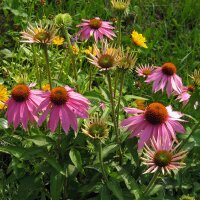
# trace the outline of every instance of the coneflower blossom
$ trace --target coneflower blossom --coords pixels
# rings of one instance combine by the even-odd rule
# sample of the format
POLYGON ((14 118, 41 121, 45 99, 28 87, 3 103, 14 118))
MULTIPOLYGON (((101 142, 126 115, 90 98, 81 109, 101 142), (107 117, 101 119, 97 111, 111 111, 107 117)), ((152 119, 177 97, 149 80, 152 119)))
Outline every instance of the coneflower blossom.
POLYGON ((196 88, 192 85, 188 85, 190 86, 183 86, 182 90, 180 94, 175 93, 175 95, 178 95, 176 99, 176 100, 180 100, 178 101, 183 102, 183 105, 186 105, 188 102, 191 96, 190 92, 193 92, 195 89, 196 88))
POLYGON ((38 110, 43 112, 39 119, 38 124, 40 127, 44 121, 49 113, 50 115, 47 127, 53 132, 55 131, 60 120, 61 125, 65 132, 66 133, 68 133, 70 126, 71 126, 74 131, 77 131, 78 126, 77 125, 77 119, 78 117, 83 118, 88 118, 88 112, 87 112, 90 103, 89 100, 82 96, 81 94, 74 92, 74 90, 68 86, 64 86, 66 87, 56 87, 54 88, 50 91, 45 92, 43 96, 45 98, 43 102, 39 105, 38 110))
POLYGON ((171 170, 176 170, 185 167, 185 163, 181 161, 187 156, 187 151, 176 152, 177 148, 179 147, 180 143, 175 146, 171 142, 169 145, 168 141, 163 138, 158 138, 156 141, 154 137, 151 140, 151 147, 150 147, 146 144, 145 143, 144 151, 144 155, 141 159, 143 160, 143 164, 148 166, 149 168, 143 173, 153 173, 157 171, 161 171, 163 175, 167 172, 169 175, 171 170))
POLYGON ((112 40, 114 36, 115 37, 116 37, 115 33, 112 31, 114 28, 114 27, 110 25, 112 24, 111 22, 103 21, 98 17, 95 18, 90 20, 82 19, 83 23, 82 23, 76 26, 78 27, 82 27, 80 31, 78 33, 80 36, 82 40, 86 40, 87 41, 93 34, 94 36, 95 42, 98 42, 99 39, 102 40, 104 35, 108 38, 112 40))
POLYGON ((181 77, 179 77, 176 73, 176 66, 172 63, 165 63, 161 66, 163 67, 156 67, 156 69, 151 73, 153 74, 149 75, 146 81, 144 81, 148 83, 153 82, 153 86, 152 90, 155 92, 162 90, 163 91, 166 86, 166 89, 168 97, 172 94, 173 91, 177 92, 179 95, 181 92, 181 90, 183 86, 181 77))
POLYGON ((119 63, 120 65, 121 58, 117 55, 119 55, 119 49, 115 49, 114 47, 108 47, 108 45, 107 41, 102 41, 102 47, 103 48, 99 49, 96 44, 93 46, 95 53, 96 51, 96 56, 91 53, 89 53, 90 57, 87 57, 87 58, 91 64, 95 65, 97 67, 102 71, 109 70, 118 65, 119 63))
POLYGON ((139 76, 146 77, 150 75, 155 68, 154 66, 147 64, 149 65, 141 65, 137 67, 136 68, 136 72, 138 75, 139 76))
POLYGON ((139 140, 138 147, 140 149, 145 145, 143 144, 148 143, 153 136, 157 139, 159 137, 166 137, 168 140, 169 145, 173 139, 174 140, 177 141, 175 132, 184 133, 185 131, 184 127, 177 121, 185 121, 181 119, 180 118, 184 115, 179 112, 173 111, 172 112, 172 107, 170 106, 165 107, 163 104, 155 102, 148 105, 145 109, 146 110, 141 110, 134 108, 126 108, 124 109, 127 113, 132 114, 138 114, 135 116, 129 117, 129 118, 122 121, 121 126, 123 127, 127 127, 130 132, 131 132, 131 136, 130 137, 136 136, 140 138, 139 140))
POLYGON ((43 26, 41 22, 39 24, 35 23, 35 26, 32 26, 30 23, 26 31, 21 32, 22 36, 21 36, 23 40, 20 42, 33 43, 38 43, 47 44, 51 44, 54 39, 57 32, 53 25, 49 25, 43 26))
POLYGON ((28 122, 29 121, 33 122, 38 120, 37 113, 36 111, 38 106, 41 102, 42 100, 41 96, 43 92, 38 90, 31 90, 31 89, 34 85, 32 84, 28 86, 23 84, 19 84, 15 86, 14 86, 11 93, 11 96, 6 103, 7 107, 7 111, 6 114, 8 121, 9 124, 13 123, 15 130, 20 123, 21 122, 23 127, 26 131, 27 128, 28 122))

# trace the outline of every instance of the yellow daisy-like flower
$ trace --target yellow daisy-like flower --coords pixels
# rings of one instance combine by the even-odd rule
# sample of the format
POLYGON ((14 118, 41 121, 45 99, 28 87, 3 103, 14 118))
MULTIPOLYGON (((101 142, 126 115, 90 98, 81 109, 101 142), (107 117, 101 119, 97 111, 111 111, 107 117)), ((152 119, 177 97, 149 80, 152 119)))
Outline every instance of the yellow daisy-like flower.
POLYGON ((1 84, 0 85, 0 110, 5 108, 5 103, 8 99, 9 97, 8 96, 8 92, 6 88, 6 87, 1 84))
POLYGON ((131 35, 132 36, 132 40, 136 45, 144 48, 148 48, 146 44, 146 39, 143 35, 138 33, 137 31, 133 31, 131 35))
POLYGON ((64 38, 59 36, 55 36, 52 42, 54 44, 59 46, 63 44, 64 42, 64 38))
POLYGON ((50 91, 50 85, 49 84, 45 84, 42 86, 42 90, 46 92, 46 91, 50 91))
POLYGON ((86 48, 84 51, 85 54, 90 55, 90 53, 94 55, 95 57, 97 54, 97 53, 94 48, 93 49, 90 45, 87 50, 86 48))
POLYGON ((78 54, 79 53, 79 49, 77 45, 72 45, 73 54, 78 54))

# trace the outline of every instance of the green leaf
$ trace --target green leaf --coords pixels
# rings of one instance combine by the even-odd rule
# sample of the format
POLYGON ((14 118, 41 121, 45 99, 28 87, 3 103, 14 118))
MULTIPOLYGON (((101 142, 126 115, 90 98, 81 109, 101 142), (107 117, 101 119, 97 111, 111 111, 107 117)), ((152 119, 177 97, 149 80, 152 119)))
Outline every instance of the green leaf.
POLYGON ((103 200, 111 200, 110 194, 107 188, 105 187, 106 186, 102 187, 100 195, 100 199, 103 200))
POLYGON ((136 200, 139 199, 140 199, 141 193, 141 192, 138 185, 133 177, 126 171, 121 167, 120 166, 116 166, 116 168, 120 175, 124 181, 126 186, 130 192, 130 193, 134 195, 136 200))
POLYGON ((135 137, 131 138, 126 141, 126 145, 128 149, 132 156, 132 157, 134 160, 136 164, 137 165, 138 165, 140 160, 138 156, 137 147, 137 139, 138 138, 135 137))
POLYGON ((91 100, 103 101, 104 103, 105 100, 100 94, 95 91, 89 91, 91 92, 86 92, 85 91, 84 96, 91 100))
POLYGON ((8 127, 8 123, 6 119, 2 118, 0 118, 0 129, 7 129, 8 127))
POLYGON ((54 170, 51 174, 50 179, 50 189, 51 199, 53 200, 57 200, 61 199, 61 194, 64 182, 65 177, 55 171, 54 170))
POLYGON ((40 146, 46 146, 54 143, 54 139, 53 141, 50 137, 43 135, 33 135, 35 136, 31 136, 25 140, 27 140, 33 142, 35 145, 40 146))
POLYGON ((69 153, 70 158, 73 163, 76 167, 81 173, 84 173, 82 166, 82 161, 81 156, 79 151, 73 148, 72 148, 69 153))
POLYGON ((102 158, 106 158, 110 153, 115 152, 118 148, 119 150, 119 145, 117 144, 111 144, 109 145, 108 145, 102 149, 102 158))
POLYGON ((107 186, 116 198, 120 200, 124 200, 123 194, 120 186, 118 182, 117 182, 113 179, 111 180, 107 183, 107 186))
POLYGON ((125 95, 124 98, 128 101, 132 100, 133 99, 147 100, 149 99, 142 97, 134 95, 125 95))

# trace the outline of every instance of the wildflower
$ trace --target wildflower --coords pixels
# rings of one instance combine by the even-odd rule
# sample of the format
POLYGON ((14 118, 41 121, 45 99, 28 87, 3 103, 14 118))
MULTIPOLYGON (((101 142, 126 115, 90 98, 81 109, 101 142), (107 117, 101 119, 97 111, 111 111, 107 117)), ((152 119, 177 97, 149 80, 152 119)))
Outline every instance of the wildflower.
POLYGON ((89 62, 94 65, 101 69, 103 72, 103 70, 107 70, 111 69, 119 64, 120 60, 117 58, 118 52, 119 51, 112 47, 109 48, 108 45, 107 41, 103 41, 105 42, 102 42, 102 49, 100 50, 95 43, 94 47, 94 51, 98 54, 95 56, 90 53, 90 56, 91 58, 88 57, 89 62))
POLYGON ((94 38, 97 43, 99 39, 102 40, 104 35, 110 39, 112 40, 114 36, 115 37, 116 37, 115 33, 112 30, 115 28, 111 26, 111 22, 103 21, 98 17, 95 18, 90 20, 87 20, 83 19, 81 24, 77 25, 77 27, 82 27, 78 34, 80 34, 82 40, 86 40, 87 41, 90 37, 90 36, 94 35, 94 38))
POLYGON ((66 133, 68 133, 70 126, 72 127, 74 131, 77 131, 78 126, 77 125, 77 117, 83 118, 87 118, 88 116, 87 110, 90 104, 89 100, 82 96, 81 94, 74 92, 74 90, 68 86, 64 86, 66 87, 56 87, 54 88, 50 91, 48 91, 43 95, 45 99, 44 100, 38 107, 38 111, 43 111, 42 115, 41 116, 38 121, 38 124, 40 127, 49 113, 50 115, 47 127, 53 132, 56 130, 59 120, 60 120, 61 125, 65 132, 66 133))
POLYGON ((125 50, 121 47, 119 51, 119 56, 118 54, 119 58, 117 59, 120 59, 120 65, 119 63, 118 68, 127 70, 128 69, 130 70, 134 68, 132 67, 134 67, 137 60, 137 58, 136 54, 135 54, 128 49, 129 50, 123 51, 125 50))
POLYGON ((46 91, 50 91, 50 85, 49 84, 45 84, 42 86, 42 90, 46 92, 46 91))
POLYGON ((141 110, 145 110, 145 106, 146 107, 144 103, 145 103, 145 100, 137 99, 133 102, 135 103, 137 108, 141 110))
POLYGON ((108 137, 109 131, 107 124, 101 119, 97 116, 92 116, 94 117, 89 118, 84 125, 84 128, 82 128, 83 133, 88 136, 92 138, 93 139, 98 139, 102 140, 108 137))
POLYGON ((157 171, 157 170, 161 171, 163 175, 167 172, 169 175, 171 170, 176 170, 184 167, 186 165, 181 160, 186 157, 187 153, 187 151, 183 151, 176 153, 175 152, 178 147, 179 147, 180 143, 177 145, 173 147, 173 143, 169 144, 167 140, 164 139, 166 138, 160 138, 156 140, 154 137, 151 141, 151 147, 150 147, 145 144, 144 151, 144 156, 142 157, 143 163, 143 164, 148 166, 149 168, 143 173, 153 173, 157 171))
POLYGON ((63 37, 55 36, 52 42, 54 44, 58 46, 62 45, 64 42, 64 38, 63 37))
POLYGON ((155 102, 148 105, 145 110, 141 110, 134 108, 126 108, 124 109, 126 113, 133 114, 138 114, 138 115, 130 117, 129 118, 122 121, 121 126, 124 127, 128 127, 128 129, 131 133, 131 137, 136 136, 140 138, 139 142, 138 147, 140 150, 144 145, 144 144, 149 142, 150 138, 155 137, 156 140, 158 136, 159 137, 167 137, 170 145, 171 141, 172 140, 173 140, 177 141, 175 132, 184 133, 185 131, 184 127, 178 122, 181 121, 185 121, 181 119, 180 119, 183 115, 182 113, 174 111, 172 111, 172 107, 170 106, 165 107, 164 105, 160 103, 155 102))
POLYGON ((133 43, 137 45, 138 46, 145 48, 148 48, 146 44, 146 39, 143 35, 138 33, 137 31, 133 31, 132 34, 131 33, 133 43))
POLYGON ((5 103, 8 99, 8 92, 5 86, 1 84, 0 85, 0 110, 5 108, 5 103))
POLYGON ((42 23, 40 21, 40 24, 35 23, 35 27, 30 24, 29 23, 29 28, 28 26, 27 31, 21 32, 23 40, 20 42, 34 43, 51 44, 54 38, 57 31, 52 25, 47 25, 43 27, 42 23))
POLYGON ((11 92, 11 96, 6 103, 7 107, 7 111, 6 115, 8 119, 8 123, 11 124, 13 121, 14 128, 16 129, 20 122, 21 122, 24 129, 26 130, 27 128, 28 123, 29 119, 33 124, 33 122, 38 120, 37 114, 36 111, 37 106, 41 103, 42 99, 41 96, 43 92, 38 90, 31 90, 32 85, 26 86, 28 85, 23 84, 19 84, 15 86, 14 86, 11 92))
POLYGON ((128 8, 130 4, 130 0, 111 0, 112 7, 116 10, 119 11, 124 11, 128 8))
POLYGON ((192 85, 188 85, 190 86, 183 86, 182 90, 180 94, 174 93, 178 95, 176 99, 176 100, 180 100, 178 101, 183 102, 183 105, 186 105, 188 102, 191 96, 190 92, 191 94, 195 89, 196 88, 192 85))
POLYGON ((61 27, 62 26, 66 26, 67 27, 71 26, 72 22, 72 18, 70 14, 68 13, 61 14, 61 13, 57 15, 56 15, 54 19, 56 25, 61 27))
POLYGON ((96 53, 93 48, 90 46, 88 48, 84 50, 84 53, 88 55, 90 55, 90 53, 94 55, 95 57, 97 55, 97 51, 96 53))
POLYGON ((199 105, 198 101, 195 101, 194 106, 195 111, 197 108, 198 110, 199 105))
POLYGON ((193 76, 189 76, 193 79, 193 81, 196 86, 200 86, 200 70, 195 69, 192 75, 193 76))
POLYGON ((146 77, 150 75, 155 68, 153 65, 148 65, 150 64, 146 65, 140 65, 136 68, 136 72, 138 75, 139 76, 146 77))
POLYGON ((145 82, 149 83, 152 82, 153 82, 153 88, 152 88, 154 92, 161 90, 163 91, 166 86, 166 89, 168 97, 172 94, 173 91, 177 92, 178 94, 181 93, 181 90, 183 86, 181 77, 179 77, 176 73, 176 66, 172 63, 165 63, 161 66, 163 67, 156 67, 152 74, 150 74, 145 82))
POLYGON ((72 48, 73 54, 78 54, 79 53, 79 49, 77 45, 73 44, 75 45, 72 45, 72 48))

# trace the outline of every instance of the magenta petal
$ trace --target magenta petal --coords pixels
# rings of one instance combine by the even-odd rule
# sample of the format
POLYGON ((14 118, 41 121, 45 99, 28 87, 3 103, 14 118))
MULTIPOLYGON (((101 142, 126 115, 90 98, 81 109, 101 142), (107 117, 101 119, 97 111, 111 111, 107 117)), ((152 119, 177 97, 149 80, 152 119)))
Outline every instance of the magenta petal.
POLYGON ((50 132, 55 132, 56 129, 59 121, 59 112, 61 108, 61 106, 57 106, 53 107, 51 111, 50 116, 48 123, 48 128, 52 131, 50 132))

